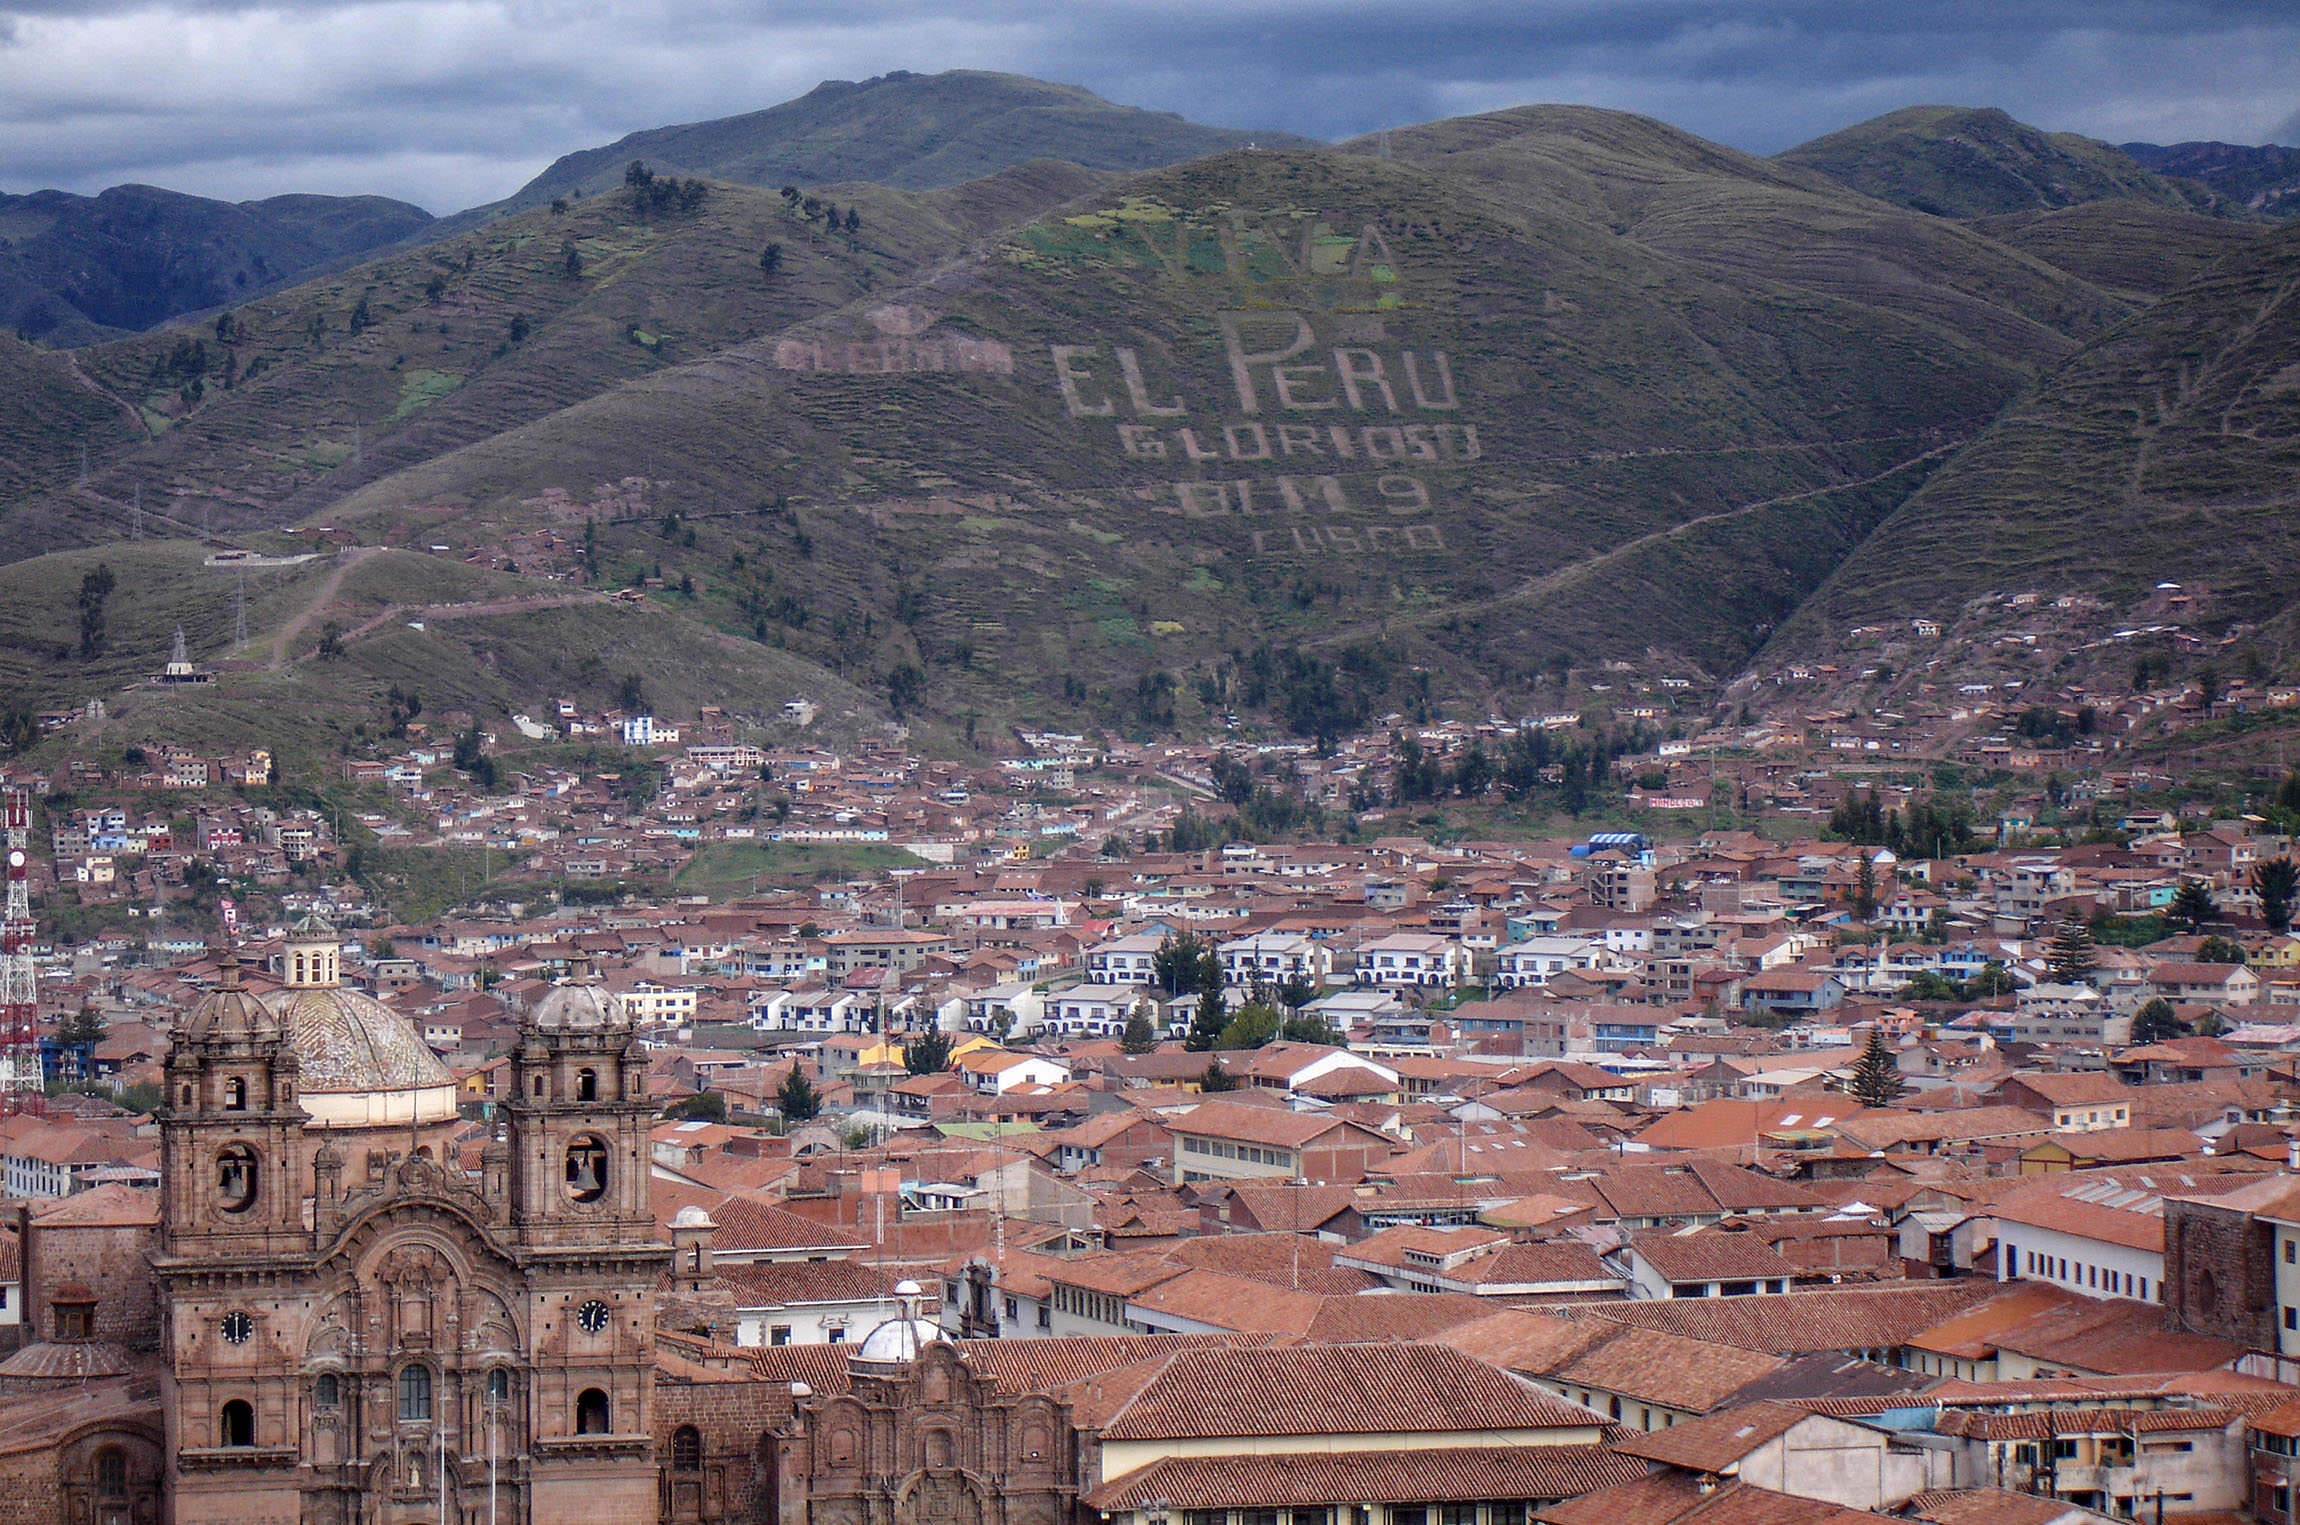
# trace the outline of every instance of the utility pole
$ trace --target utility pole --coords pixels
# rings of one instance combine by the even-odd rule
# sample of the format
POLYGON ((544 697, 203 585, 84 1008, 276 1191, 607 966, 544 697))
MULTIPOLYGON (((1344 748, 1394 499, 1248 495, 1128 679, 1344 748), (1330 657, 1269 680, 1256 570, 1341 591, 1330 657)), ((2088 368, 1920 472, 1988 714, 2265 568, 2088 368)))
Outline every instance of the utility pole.
POLYGON ((143 518, 140 499, 140 482, 132 486, 131 539, 140 542, 143 537, 143 518))

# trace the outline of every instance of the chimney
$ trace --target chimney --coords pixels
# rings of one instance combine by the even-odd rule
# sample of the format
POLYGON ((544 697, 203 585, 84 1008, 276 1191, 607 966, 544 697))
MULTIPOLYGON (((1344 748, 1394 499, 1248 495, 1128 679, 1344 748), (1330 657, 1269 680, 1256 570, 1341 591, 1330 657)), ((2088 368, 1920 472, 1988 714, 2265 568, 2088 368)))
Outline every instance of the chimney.
POLYGON ((2287 1138, 2285 1166, 2288 1171, 2300 1173, 2300 1137, 2287 1138))

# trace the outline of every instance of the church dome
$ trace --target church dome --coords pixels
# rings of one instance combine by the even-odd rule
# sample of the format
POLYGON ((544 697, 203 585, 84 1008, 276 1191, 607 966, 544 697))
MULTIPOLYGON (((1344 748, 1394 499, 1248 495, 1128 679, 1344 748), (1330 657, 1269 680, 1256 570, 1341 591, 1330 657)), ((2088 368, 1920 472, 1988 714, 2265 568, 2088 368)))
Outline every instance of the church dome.
POLYGON ((536 1005, 533 1016, 534 1026, 545 1031, 594 1031, 629 1028, 630 1016, 622 1001, 593 973, 589 956, 579 950, 568 958, 568 978, 553 987, 536 1005))
POLYGON ((929 1345, 945 1339, 944 1332, 938 1324, 922 1318, 898 1317, 884 1321, 874 1328, 854 1349, 851 1361, 896 1366, 907 1364, 929 1345))
POLYGON ((450 1120, 458 1114, 455 1079, 405 1018, 375 999, 338 983, 339 934, 316 916, 298 924, 288 937, 288 982, 269 1002, 300 1062, 302 1104, 319 1127, 356 1127, 450 1120))
POLYGON ((915 1308, 924 1291, 918 1282, 905 1279, 895 1287, 897 1315, 875 1326, 851 1352, 850 1366, 893 1368, 905 1366, 928 1346, 946 1340, 946 1334, 937 1323, 916 1315, 915 1308))
POLYGON ((196 1003, 177 1029, 186 1040, 213 1038, 263 1039, 276 1036, 280 1030, 277 1017, 255 994, 241 985, 239 960, 228 948, 220 960, 218 984, 196 1003))

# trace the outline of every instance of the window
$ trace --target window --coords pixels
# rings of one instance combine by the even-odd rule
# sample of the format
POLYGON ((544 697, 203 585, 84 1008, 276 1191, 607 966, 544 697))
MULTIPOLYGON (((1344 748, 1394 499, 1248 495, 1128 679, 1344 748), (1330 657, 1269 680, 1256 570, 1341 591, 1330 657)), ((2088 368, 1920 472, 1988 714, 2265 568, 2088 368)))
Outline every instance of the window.
POLYGON ((2070 1460, 2075 1458, 2078 1452, 2077 1442, 2073 1439, 2057 1439, 2052 1442, 2051 1455, 2056 1460, 2070 1460))
POLYGON ((2288 1305, 2283 1307, 2282 1312, 2283 1328, 2288 1331, 2300 1331, 2300 1308, 2288 1305))
POLYGON ((1440 1505, 1437 1512, 1439 1525, 1478 1525, 1478 1506, 1473 1503, 1451 1503, 1440 1505))
POLYGON ((508 1402, 510 1395, 510 1380, 508 1370, 498 1368, 489 1372, 486 1387, 486 1398, 489 1403, 496 1404, 508 1402))
POLYGON ((257 1156, 247 1145, 235 1144, 226 1147, 218 1154, 215 1175, 218 1206, 225 1212, 242 1212, 254 1205, 257 1196, 259 1172, 257 1156))
POLYGON ((787 1346, 790 1342, 792 1330, 790 1325, 783 1324, 769 1326, 769 1345, 774 1346, 787 1346))
POLYGON ((598 1096, 598 1083, 596 1070, 585 1068, 578 1071, 575 1086, 575 1098, 579 1101, 596 1101, 598 1096))
POLYGON ((428 1368, 419 1364, 411 1364, 402 1368, 398 1377, 398 1418, 400 1422, 423 1422, 432 1419, 432 1379, 428 1368))
POLYGON ((2284 1263, 2288 1265, 2300 1263, 2300 1240, 2288 1237, 2282 1241, 2282 1251, 2284 1263))
POLYGON ((252 1447, 254 1443, 254 1419, 252 1407, 247 1401, 234 1399, 224 1404, 219 1414, 218 1445, 225 1447, 252 1447))
POLYGON ((323 1373, 314 1380, 313 1400, 316 1407, 336 1408, 340 1401, 340 1379, 333 1373, 323 1373))
POLYGON ((673 1434, 671 1445, 671 1465, 674 1471, 695 1471, 701 1468, 701 1441, 699 1430, 693 1426, 680 1426, 673 1434))
POLYGON ((247 1087, 245 1079, 234 1077, 227 1080, 224 1087, 224 1110, 242 1111, 247 1109, 247 1087))
POLYGON ((832 1325, 827 1328, 827 1338, 829 1344, 844 1343, 847 1332, 845 1325, 832 1325))
POLYGON ((94 1471, 98 1495, 107 1499, 125 1498, 127 1489, 127 1471, 125 1453, 116 1447, 101 1450, 96 1457, 94 1471))
POLYGON ((92 1338, 91 1311, 87 1304, 57 1304, 54 1309, 56 1339, 60 1341, 84 1341, 92 1338))
POLYGON ((601 1389, 589 1388, 579 1394, 576 1404, 576 1433, 580 1435, 611 1434, 609 1399, 601 1389))
POLYGON ((571 1142, 565 1153, 565 1189, 570 1199, 579 1203, 595 1202, 605 1196, 607 1188, 607 1151, 603 1142, 595 1136, 583 1135, 571 1142))

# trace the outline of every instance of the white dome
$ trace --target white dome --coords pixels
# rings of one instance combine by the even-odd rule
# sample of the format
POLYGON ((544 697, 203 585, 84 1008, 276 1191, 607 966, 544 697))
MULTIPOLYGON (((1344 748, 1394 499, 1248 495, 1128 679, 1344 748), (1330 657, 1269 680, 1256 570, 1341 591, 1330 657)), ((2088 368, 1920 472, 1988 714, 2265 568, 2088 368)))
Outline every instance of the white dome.
POLYGON ((926 1346, 943 1341, 946 1337, 939 1325, 923 1318, 896 1317, 883 1322, 873 1329, 854 1350, 851 1360, 892 1365, 904 1365, 916 1357, 926 1346))
POLYGON ((675 1229, 700 1228, 716 1228, 715 1222, 704 1209, 696 1204, 688 1204, 678 1210, 671 1221, 670 1226, 675 1229))

